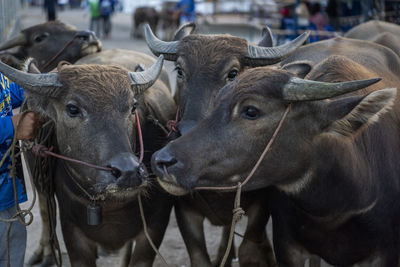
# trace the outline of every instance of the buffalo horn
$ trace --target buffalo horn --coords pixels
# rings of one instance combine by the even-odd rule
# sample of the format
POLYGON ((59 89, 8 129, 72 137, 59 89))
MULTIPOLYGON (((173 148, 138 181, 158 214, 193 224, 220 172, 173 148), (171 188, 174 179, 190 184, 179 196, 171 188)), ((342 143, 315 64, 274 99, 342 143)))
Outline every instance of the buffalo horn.
POLYGON ((299 36, 291 42, 275 47, 265 47, 253 45, 249 45, 246 57, 249 65, 254 66, 261 66, 274 64, 280 62, 291 54, 306 41, 309 35, 309 32, 305 32, 299 36))
POLYGON ((160 54, 164 55, 166 60, 175 61, 177 58, 177 53, 178 49, 179 41, 167 42, 161 40, 156 37, 153 33, 149 25, 147 23, 145 26, 145 36, 146 42, 152 52, 157 56, 161 55, 160 54))
POLYGON ((27 42, 25 35, 24 35, 21 33, 15 37, 1 44, 0 45, 0 51, 15 47, 16 46, 18 46, 25 45, 27 42))
POLYGON ((0 61, 0 72, 12 81, 19 85, 26 91, 54 98, 58 97, 61 91, 62 84, 58 81, 58 76, 56 73, 42 74, 33 74, 24 72, 13 68, 7 65, 0 61))
POLYGON ((142 93, 144 91, 155 83, 162 70, 164 57, 160 55, 156 62, 148 69, 144 71, 136 72, 130 72, 128 73, 130 77, 132 87, 136 89, 138 94, 142 93))
POLYGON ((321 82, 301 79, 296 77, 292 77, 284 87, 282 92, 284 100, 291 101, 305 101, 320 100, 329 98, 341 95, 355 91, 369 86, 381 80, 381 78, 377 78, 344 82, 335 83, 321 82))

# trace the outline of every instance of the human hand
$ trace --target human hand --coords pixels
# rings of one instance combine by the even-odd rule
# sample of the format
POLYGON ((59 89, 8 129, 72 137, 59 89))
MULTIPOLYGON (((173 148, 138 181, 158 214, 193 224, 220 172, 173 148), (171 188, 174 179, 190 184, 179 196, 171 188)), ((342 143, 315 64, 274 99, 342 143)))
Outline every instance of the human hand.
MULTIPOLYGON (((16 136, 17 140, 28 140, 33 139, 36 135, 37 133, 37 129, 41 126, 42 122, 39 115, 33 112, 27 112, 23 117, 19 123, 18 129, 16 131, 16 136)), ((14 128, 16 127, 18 122, 22 115, 23 114, 18 114, 11 117, 14 128)))

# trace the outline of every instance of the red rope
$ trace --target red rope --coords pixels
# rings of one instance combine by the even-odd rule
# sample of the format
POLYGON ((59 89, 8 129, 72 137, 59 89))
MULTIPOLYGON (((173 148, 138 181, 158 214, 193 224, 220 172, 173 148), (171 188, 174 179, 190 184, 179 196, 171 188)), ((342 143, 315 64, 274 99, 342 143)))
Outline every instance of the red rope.
MULTIPOLYGON (((65 156, 52 152, 54 148, 50 146, 50 149, 45 146, 40 144, 37 144, 32 147, 32 153, 36 155, 37 156, 44 157, 51 156, 67 161, 83 165, 89 167, 101 170, 108 171, 113 171, 113 168, 100 166, 83 161, 75 159, 65 156)), ((144 155, 144 149, 143 138, 138 114, 135 111, 135 115, 136 119, 140 145, 140 155, 139 162, 142 163, 144 155)))
POLYGON ((166 127, 168 128, 170 132, 168 133, 167 137, 168 137, 173 133, 171 132, 176 132, 176 133, 180 131, 177 128, 178 122, 179 124, 178 118, 179 120, 179 106, 178 106, 175 118, 175 120, 171 120, 167 121, 166 127))
POLYGON ((139 117, 137 111, 135 111, 135 115, 137 124, 138 134, 140 146, 140 154, 139 163, 142 163, 144 156, 144 149, 143 138, 140 123, 139 117))
POLYGON ((107 171, 112 171, 113 169, 109 167, 105 167, 96 165, 90 163, 75 159, 65 156, 52 152, 53 148, 54 147, 50 147, 50 149, 45 146, 40 144, 37 144, 32 147, 32 152, 37 156, 44 157, 51 156, 64 160, 72 162, 96 169, 107 171))

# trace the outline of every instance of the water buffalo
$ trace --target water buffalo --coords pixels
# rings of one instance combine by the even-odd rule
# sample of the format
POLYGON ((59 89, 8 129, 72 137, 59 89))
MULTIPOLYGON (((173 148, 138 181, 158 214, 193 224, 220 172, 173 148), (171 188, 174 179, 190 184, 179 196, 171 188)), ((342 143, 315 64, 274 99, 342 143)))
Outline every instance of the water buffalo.
POLYGON ((142 34, 140 33, 139 26, 145 24, 143 23, 148 23, 153 31, 153 32, 157 32, 156 31, 159 19, 159 15, 155 8, 151 7, 137 7, 132 17, 132 22, 131 37, 134 38, 142 38, 142 34))
POLYGON ((92 31, 78 31, 72 26, 63 23, 59 21, 51 21, 24 29, 16 36, 0 45, 0 57, 3 59, 8 59, 8 63, 14 67, 21 68, 21 63, 30 57, 35 58, 40 71, 43 72, 48 72, 56 67, 59 61, 64 60, 73 63, 80 58, 93 53, 101 51, 101 43, 92 31))
POLYGON ((393 50, 396 54, 400 56, 400 26, 396 24, 382 21, 372 20, 367 22, 360 24, 353 28, 344 35, 344 37, 357 39, 370 41, 387 47, 393 50))
POLYGON ((367 88, 369 91, 385 87, 397 87, 400 82, 400 58, 390 49, 381 45, 366 41, 340 37, 309 44, 301 47, 293 54, 279 63, 280 67, 293 73, 300 78, 305 78, 311 80, 332 82, 345 81, 375 77, 382 77, 382 81, 378 84, 367 88))
POLYGON ((397 200, 400 196, 400 155, 399 114, 393 107, 400 105, 396 88, 377 90, 367 94, 362 92, 341 96, 354 90, 365 88, 380 79, 375 79, 338 83, 317 82, 298 78, 288 71, 262 67, 249 70, 218 93, 215 110, 187 133, 154 154, 152 162, 153 169, 166 185, 178 191, 192 192, 199 186, 220 186, 235 185, 249 174, 283 117, 284 112, 288 112, 275 141, 252 177, 242 190, 249 192, 262 188, 268 188, 268 205, 273 222, 275 255, 279 266, 304 266, 303 254, 318 255, 333 266, 345 266, 377 259, 381 267, 399 266, 400 233, 399 224, 400 205, 397 200))
MULTIPOLYGON (((189 34, 174 42, 164 42, 156 38, 147 25, 145 29, 145 37, 149 47, 155 55, 163 54, 167 60, 176 61, 177 83, 177 102, 179 106, 179 118, 178 129, 181 135, 185 135, 188 131, 212 110, 215 97, 223 86, 232 81, 242 72, 246 69, 258 66, 275 64, 291 54, 307 39, 308 33, 304 34, 290 43, 276 47, 263 47, 249 44, 247 40, 229 35, 211 35, 189 34)), ((204 218, 208 218, 212 224, 225 226, 222 244, 218 252, 217 263, 221 260, 226 248, 230 223, 231 225, 234 193, 217 193, 210 191, 204 191, 190 196, 185 196, 179 201, 175 210, 178 224, 189 253, 192 266, 210 266, 211 262, 206 249, 203 227, 204 218)), ((241 266, 273 266, 274 259, 271 247, 267 238, 265 227, 268 220, 268 212, 261 204, 267 195, 261 190, 259 192, 243 195, 243 202, 249 218, 248 225, 244 239, 239 250, 239 259, 241 266), (271 253, 266 257, 266 251, 271 253)), ((178 193, 164 188, 170 193, 176 194, 178 193)), ((272 43, 265 40, 266 45, 272 43)), ((192 23, 187 27, 194 27, 192 23)), ((265 37, 270 40, 270 36, 265 37)))
POLYGON ((106 65, 71 65, 61 62, 58 67, 58 73, 44 74, 26 74, 0 63, 0 71, 24 88, 28 98, 29 107, 55 123, 55 137, 54 150, 64 155, 98 165, 111 168, 112 172, 93 169, 73 163, 56 160, 53 180, 59 205, 61 223, 64 239, 72 266, 95 266, 98 245, 110 251, 118 249, 135 238, 136 244, 130 266, 152 266, 155 254, 144 236, 143 227, 140 219, 137 200, 138 193, 145 190, 147 195, 144 207, 150 233, 156 246, 160 245, 165 230, 167 226, 172 205, 171 199, 156 186, 148 187, 146 166, 139 163, 135 153, 138 143, 135 118, 132 112, 137 112, 140 118, 146 152, 143 163, 149 163, 152 152, 161 147, 164 133, 148 116, 152 116, 162 123, 173 117, 176 107, 168 88, 153 86, 162 69, 162 57, 147 71, 133 73, 120 66, 106 65), (101 209, 102 222, 98 225, 87 225, 87 206, 93 203, 92 197, 101 209))
MULTIPOLYGON (((139 63, 149 67, 156 61, 151 57, 142 53, 128 50, 122 50, 118 49, 105 51, 101 51, 102 47, 101 43, 92 31, 78 31, 72 26, 59 21, 52 21, 33 26, 23 30, 20 34, 4 43, 0 44, 0 58, 11 66, 21 69, 24 61, 30 57, 34 58, 41 72, 48 72, 55 68, 60 61, 64 60, 73 63, 79 60, 79 64, 89 64, 87 63, 100 64, 109 63, 113 64, 121 62, 124 67, 133 70, 139 63), (119 60, 112 61, 115 57, 119 60)), ((160 77, 167 87, 170 87, 168 73, 163 69, 160 77)))

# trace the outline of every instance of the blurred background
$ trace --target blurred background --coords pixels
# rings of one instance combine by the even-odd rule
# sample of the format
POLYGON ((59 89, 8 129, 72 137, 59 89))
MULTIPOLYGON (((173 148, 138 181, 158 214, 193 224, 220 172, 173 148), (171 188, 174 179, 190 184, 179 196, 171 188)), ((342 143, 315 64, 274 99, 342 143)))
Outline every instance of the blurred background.
MULTIPOLYGON (((399 23, 400 1, 372 0, 207 0, 79 0, 1 0, 0 5, 0 43, 13 34, 13 30, 20 19, 18 11, 24 8, 42 8, 48 20, 59 18, 60 13, 70 10, 83 10, 87 12, 87 26, 106 39, 112 35, 104 32, 104 26, 100 25, 98 30, 96 22, 91 23, 89 19, 96 15, 94 10, 98 9, 102 10, 104 5, 111 5, 113 10, 109 12, 111 25, 116 18, 116 14, 120 13, 130 15, 131 21, 126 21, 131 37, 141 38, 141 22, 152 21, 160 38, 168 40, 179 25, 188 21, 197 21, 200 31, 211 32, 230 32, 225 28, 243 28, 247 38, 254 39, 254 35, 266 25, 272 29, 277 44, 285 42, 297 36, 301 31, 308 30, 314 31, 309 41, 316 41, 342 34, 358 24, 371 19, 375 19, 399 23), (137 21, 140 25, 135 25, 134 13, 136 12, 137 21)), ((100 19, 99 24, 107 25, 107 21, 100 19)))

